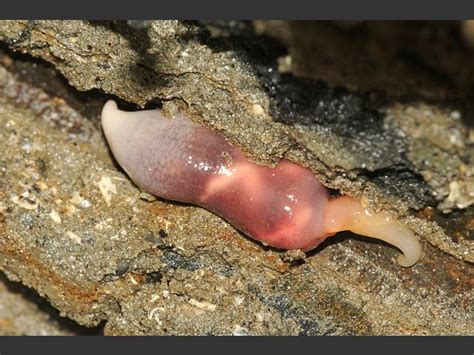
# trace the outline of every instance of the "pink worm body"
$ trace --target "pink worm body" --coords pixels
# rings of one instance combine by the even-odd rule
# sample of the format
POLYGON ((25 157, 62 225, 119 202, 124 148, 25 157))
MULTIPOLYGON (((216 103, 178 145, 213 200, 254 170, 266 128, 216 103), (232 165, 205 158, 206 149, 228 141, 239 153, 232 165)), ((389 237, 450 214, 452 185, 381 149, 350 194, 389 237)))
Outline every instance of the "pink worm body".
POLYGON ((206 127, 196 124, 181 114, 169 120, 158 110, 127 112, 118 110, 116 103, 110 100, 104 107, 102 113, 102 122, 105 134, 115 158, 137 185, 155 195, 167 199, 199 205, 221 216, 247 235, 266 244, 283 249, 301 249, 305 252, 316 247, 328 237, 339 231, 348 229, 360 234, 385 240, 401 249, 405 253, 399 256, 398 262, 403 266, 411 266, 420 258, 421 250, 416 238, 406 226, 392 219, 386 213, 374 213, 362 207, 358 201, 348 197, 341 197, 330 200, 328 191, 309 170, 287 160, 283 160, 273 168, 252 163, 235 147, 231 145, 218 133, 206 127))

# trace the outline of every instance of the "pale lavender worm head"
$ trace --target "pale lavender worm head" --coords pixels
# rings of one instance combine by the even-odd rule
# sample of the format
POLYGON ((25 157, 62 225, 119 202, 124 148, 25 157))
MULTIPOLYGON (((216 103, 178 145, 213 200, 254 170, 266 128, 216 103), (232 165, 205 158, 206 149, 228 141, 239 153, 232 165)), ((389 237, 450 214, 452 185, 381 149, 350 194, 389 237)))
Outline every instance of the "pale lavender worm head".
POLYGON ((167 199, 199 205, 223 217, 238 229, 255 239, 278 248, 310 250, 338 231, 349 229, 361 234, 385 240, 401 249, 404 253, 398 261, 402 266, 411 266, 419 259, 421 250, 412 232, 384 214, 375 214, 363 208, 358 201, 345 197, 329 200, 328 191, 309 170, 284 159, 274 168, 256 164, 250 161, 236 148, 231 145, 218 133, 206 127, 197 124, 181 114, 173 118, 165 118, 159 110, 132 112, 119 111, 115 102, 109 100, 104 107, 102 113, 102 122, 105 134, 115 158, 137 185, 155 195, 167 199), (371 227, 376 221, 376 228, 371 227))

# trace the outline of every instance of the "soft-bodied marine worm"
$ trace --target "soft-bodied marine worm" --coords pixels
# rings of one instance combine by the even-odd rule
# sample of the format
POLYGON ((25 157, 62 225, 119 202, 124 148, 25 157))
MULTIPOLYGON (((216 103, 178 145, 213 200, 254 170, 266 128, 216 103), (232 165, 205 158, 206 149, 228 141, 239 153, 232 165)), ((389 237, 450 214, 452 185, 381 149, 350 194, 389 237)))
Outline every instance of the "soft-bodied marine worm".
POLYGON ((358 234, 383 240, 402 250, 397 262, 402 266, 412 266, 421 257, 421 248, 412 231, 406 226, 383 212, 375 213, 363 207, 359 201, 347 196, 330 198, 328 190, 310 170, 288 160, 282 160, 274 167, 259 165, 248 160, 239 149, 227 142, 223 136, 211 129, 193 122, 182 114, 167 119, 158 109, 133 112, 120 111, 114 101, 108 101, 102 111, 102 123, 104 131, 114 157, 134 182, 143 189, 161 198, 199 205, 215 213, 228 221, 235 227, 252 238, 280 249, 298 249, 308 251, 316 247, 328 237, 340 231, 349 230, 358 234))

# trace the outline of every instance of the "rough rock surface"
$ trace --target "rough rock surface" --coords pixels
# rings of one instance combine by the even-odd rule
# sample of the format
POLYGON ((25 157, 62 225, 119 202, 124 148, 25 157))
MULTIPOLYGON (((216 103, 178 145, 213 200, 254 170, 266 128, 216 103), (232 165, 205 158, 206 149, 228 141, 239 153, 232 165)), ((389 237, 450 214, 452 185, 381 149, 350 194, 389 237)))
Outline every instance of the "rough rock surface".
POLYGON ((75 334, 39 307, 36 303, 41 301, 39 297, 33 298, 25 296, 24 291, 22 286, 8 281, 2 274, 0 277, 0 336, 7 335, 70 335, 75 334))
POLYGON ((21 281, 49 300, 62 314, 86 326, 96 326, 105 320, 105 334, 473 334, 472 289, 473 278, 472 213, 472 129, 467 122, 473 117, 466 104, 472 96, 459 97, 456 108, 420 102, 384 101, 316 81, 281 73, 277 63, 288 54, 282 46, 266 37, 257 36, 249 26, 239 23, 206 25, 173 21, 153 22, 150 28, 135 30, 122 23, 67 21, 0 21, 0 40, 8 44, 0 58, 0 149, 4 153, 0 161, 1 188, 0 193, 0 267, 10 279, 21 281), (386 245, 340 234, 304 257, 267 248, 246 238, 218 217, 202 209, 161 200, 149 201, 114 164, 99 130, 98 117, 100 106, 105 100, 104 92, 138 105, 162 103, 165 110, 183 110, 194 119, 219 131, 256 161, 271 165, 284 156, 310 168, 326 185, 342 193, 364 198, 371 207, 387 210, 405 221, 417 233, 425 248, 424 258, 412 268, 402 269, 392 262, 397 252, 386 245), (10 53, 11 49, 42 58, 53 66, 10 53), (69 83, 56 76, 57 69, 69 83))

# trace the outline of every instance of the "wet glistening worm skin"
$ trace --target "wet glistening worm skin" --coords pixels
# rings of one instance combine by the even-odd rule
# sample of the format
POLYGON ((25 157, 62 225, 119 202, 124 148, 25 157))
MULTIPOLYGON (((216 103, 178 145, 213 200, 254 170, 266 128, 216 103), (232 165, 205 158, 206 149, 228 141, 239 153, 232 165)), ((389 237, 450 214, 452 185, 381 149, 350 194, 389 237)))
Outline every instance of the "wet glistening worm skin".
POLYGON ((330 198, 328 191, 309 170, 288 160, 282 160, 274 167, 259 165, 248 160, 238 149, 227 142, 223 136, 209 128, 200 125, 181 114, 171 118, 164 117, 160 110, 147 110, 135 112, 120 111, 114 101, 108 101, 102 111, 102 126, 113 155, 134 182, 143 189, 161 198, 198 205, 215 213, 228 221, 235 227, 252 238, 280 249, 298 249, 308 251, 316 247, 328 237, 340 231, 349 230, 358 234, 383 240, 399 248, 402 252, 397 261, 402 266, 408 267, 416 263, 421 255, 421 248, 412 231, 406 226, 383 212, 375 213, 363 207, 359 201, 347 196, 330 198))

